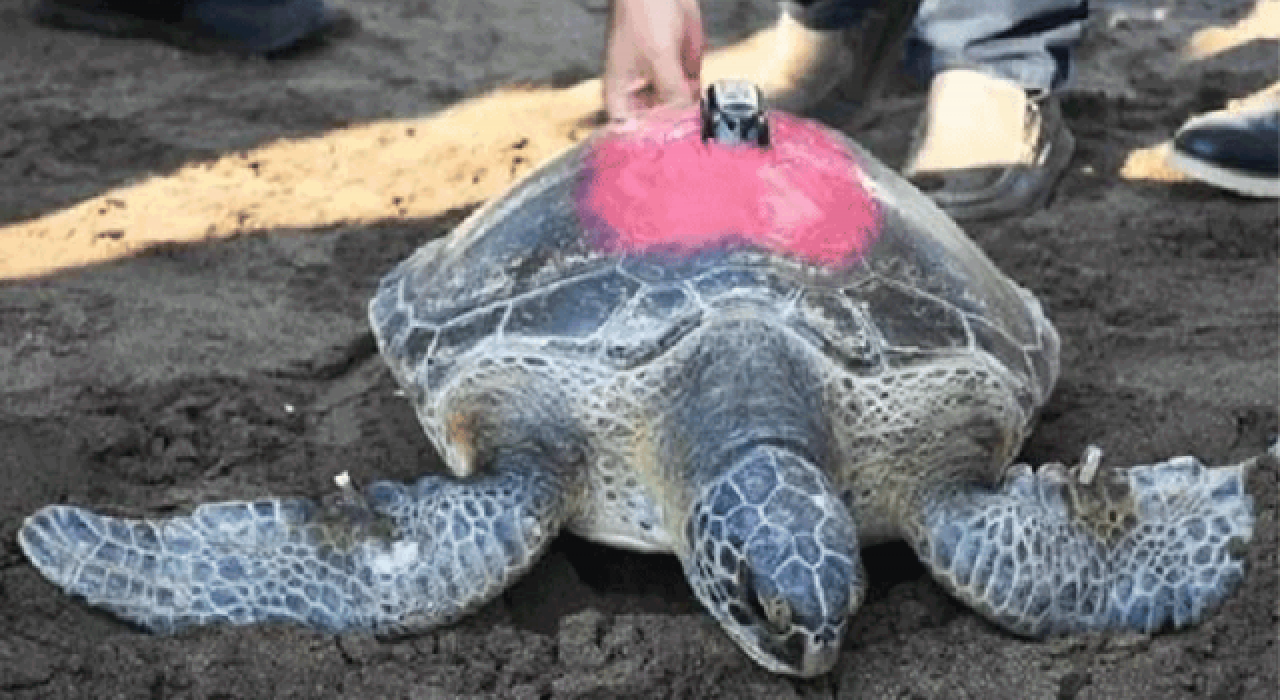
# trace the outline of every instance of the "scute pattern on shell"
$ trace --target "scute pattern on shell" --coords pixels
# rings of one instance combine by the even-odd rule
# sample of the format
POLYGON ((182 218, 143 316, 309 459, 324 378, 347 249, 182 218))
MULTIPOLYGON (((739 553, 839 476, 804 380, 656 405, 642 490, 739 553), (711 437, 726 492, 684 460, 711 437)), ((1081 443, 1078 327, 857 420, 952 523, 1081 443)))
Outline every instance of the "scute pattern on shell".
POLYGON ((741 312, 772 320, 814 349, 828 386, 825 404, 840 437, 842 457, 885 465, 836 476, 852 505, 892 488, 892 469, 938 469, 930 460, 960 453, 954 431, 975 431, 987 441, 967 452, 1003 461, 1022 439, 1024 428, 1057 376, 1057 337, 1032 296, 1009 281, 932 205, 850 144, 882 213, 882 229, 867 256, 841 268, 830 268, 747 247, 710 251, 687 257, 611 254, 593 250, 574 210, 575 182, 588 144, 571 149, 503 197, 483 207, 449 237, 428 244, 386 276, 370 308, 371 321, 392 371, 408 392, 425 429, 456 473, 469 474, 475 455, 450 440, 445 423, 457 396, 481 392, 515 366, 559 388, 592 444, 591 495, 585 514, 569 526, 591 537, 642 548, 665 549, 660 500, 634 472, 652 456, 653 413, 664 405, 663 391, 679 383, 679 360, 669 357, 681 341, 718 319, 741 312))

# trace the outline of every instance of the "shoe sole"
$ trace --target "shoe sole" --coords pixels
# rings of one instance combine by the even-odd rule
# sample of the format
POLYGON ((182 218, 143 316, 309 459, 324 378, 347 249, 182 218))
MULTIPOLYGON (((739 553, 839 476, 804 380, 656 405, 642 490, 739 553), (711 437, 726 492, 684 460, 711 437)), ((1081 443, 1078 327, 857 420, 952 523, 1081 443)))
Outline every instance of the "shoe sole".
POLYGON ((57 29, 88 31, 112 38, 131 39, 153 39, 185 48, 205 52, 224 50, 235 51, 236 47, 204 37, 169 23, 105 11, 100 12, 89 9, 62 5, 55 2, 41 2, 33 11, 33 17, 38 23, 57 29))
POLYGON ((970 223, 1005 219, 1029 214, 1044 207, 1052 196, 1058 183, 1065 174, 1074 154, 1075 146, 1075 137, 1065 125, 1060 125, 1061 133, 1054 137, 1052 144, 1041 165, 1037 167, 1045 181, 1033 188, 1018 190, 1017 179, 1029 177, 1027 169, 1010 170, 982 194, 961 198, 931 196, 935 203, 957 222, 970 223))
POLYGON ((346 36, 354 32, 355 19, 343 11, 332 12, 323 24, 299 37, 291 37, 279 47, 264 49, 250 47, 234 40, 211 37, 180 24, 148 19, 110 11, 98 11, 66 5, 50 0, 45 0, 35 7, 31 14, 37 22, 53 28, 91 32, 112 38, 157 40, 187 50, 204 53, 228 53, 242 55, 264 55, 271 56, 290 53, 295 47, 325 38, 346 36))
POLYGON ((1186 155, 1172 147, 1168 157, 1170 165, 1192 177, 1203 182, 1240 195, 1257 198, 1280 198, 1280 178, 1270 178, 1251 175, 1213 165, 1186 155))

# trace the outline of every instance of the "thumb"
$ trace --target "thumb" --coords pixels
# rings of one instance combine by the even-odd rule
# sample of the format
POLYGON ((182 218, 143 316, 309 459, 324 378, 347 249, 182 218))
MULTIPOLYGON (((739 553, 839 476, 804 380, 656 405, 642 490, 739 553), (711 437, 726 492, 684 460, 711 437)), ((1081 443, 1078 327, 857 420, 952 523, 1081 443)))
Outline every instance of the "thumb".
POLYGON ((653 86, 657 104, 669 105, 681 105, 690 103, 696 99, 697 89, 687 73, 679 55, 673 52, 652 63, 653 86))

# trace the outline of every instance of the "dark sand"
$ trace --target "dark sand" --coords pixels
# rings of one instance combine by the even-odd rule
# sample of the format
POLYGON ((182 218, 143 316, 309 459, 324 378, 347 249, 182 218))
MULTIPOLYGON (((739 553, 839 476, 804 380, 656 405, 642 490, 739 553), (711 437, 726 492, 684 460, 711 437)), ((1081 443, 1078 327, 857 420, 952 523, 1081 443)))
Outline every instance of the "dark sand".
MULTIPOLYGON (((439 463, 374 352, 363 308, 381 272, 561 146, 588 133, 598 104, 597 67, 605 0, 353 1, 364 31, 337 44, 276 62, 188 54, 162 45, 50 31, 29 23, 30 0, 1 0, 0 10, 0 444, 0 697, 186 697, 851 698, 1274 698, 1277 690, 1276 464, 1270 459, 1251 478, 1258 516, 1250 576, 1240 593, 1203 626, 1177 634, 1032 643, 1002 633, 941 593, 903 546, 879 546, 865 555, 874 586, 833 673, 809 683, 770 675, 753 665, 699 609, 672 559, 617 552, 565 537, 520 585, 461 624, 396 643, 283 628, 203 629, 164 639, 142 634, 58 592, 29 567, 13 537, 24 516, 47 502, 92 504, 135 513, 160 513, 212 499, 329 492, 333 474, 407 479, 439 463)), ((1001 268, 1046 300, 1064 339, 1063 378, 1022 460, 1072 462, 1090 442, 1106 449, 1105 464, 1123 465, 1190 453, 1219 465, 1263 453, 1277 424, 1277 204, 1240 199, 1173 177, 1154 150, 1188 116, 1277 81, 1275 2, 1265 3, 1239 31, 1197 32, 1247 19, 1253 3, 1180 0, 1162 21, 1152 16, 1153 3, 1102 3, 1064 106, 1080 149, 1050 208, 1021 221, 970 229, 1001 268), (1270 39, 1255 37, 1261 15, 1272 17, 1270 39)), ((857 136, 891 164, 900 163, 922 94, 904 81, 884 103, 886 114, 857 136)), ((772 20, 769 2, 704 2, 712 39, 732 45, 772 20)), ((738 57, 711 58, 707 74, 724 74, 738 57)))

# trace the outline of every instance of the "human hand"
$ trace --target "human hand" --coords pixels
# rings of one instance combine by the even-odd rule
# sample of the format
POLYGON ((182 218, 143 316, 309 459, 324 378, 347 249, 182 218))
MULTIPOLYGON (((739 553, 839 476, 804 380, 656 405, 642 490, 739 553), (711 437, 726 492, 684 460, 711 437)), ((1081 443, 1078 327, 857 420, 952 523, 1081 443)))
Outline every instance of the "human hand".
POLYGON ((631 118, 648 109, 662 105, 696 103, 700 90, 700 71, 705 39, 697 0, 613 0, 606 44, 603 81, 605 106, 610 118, 617 120, 631 118))

